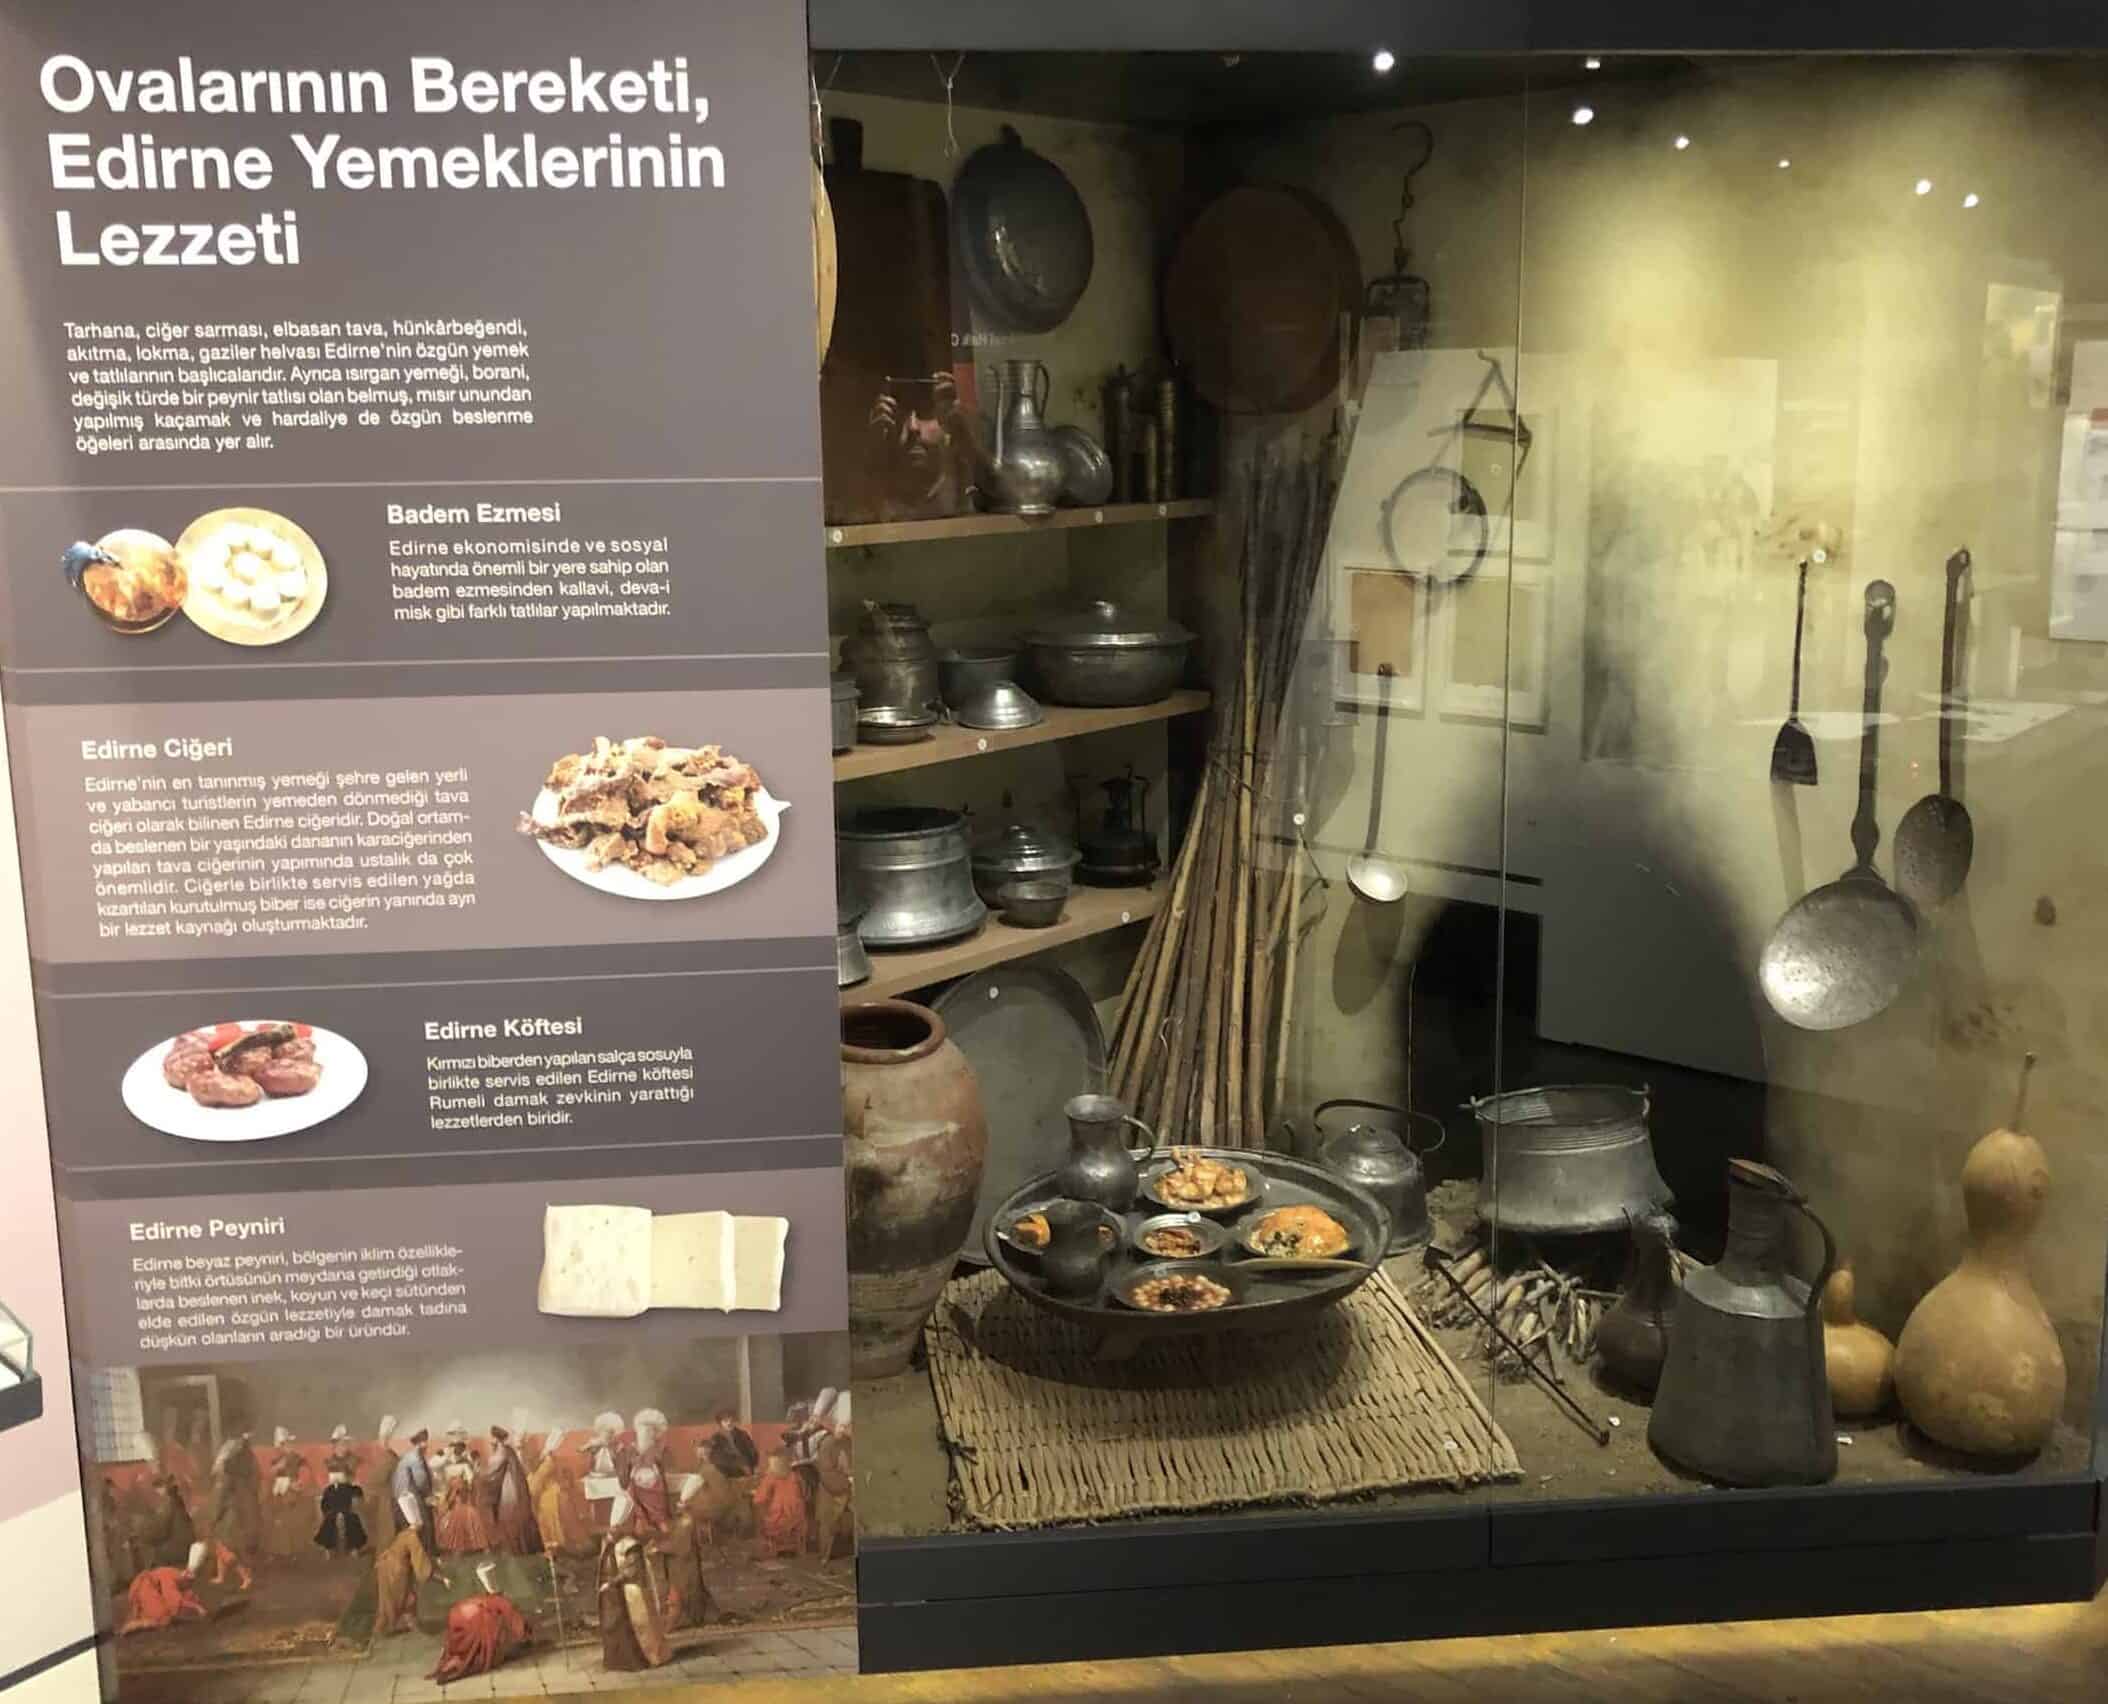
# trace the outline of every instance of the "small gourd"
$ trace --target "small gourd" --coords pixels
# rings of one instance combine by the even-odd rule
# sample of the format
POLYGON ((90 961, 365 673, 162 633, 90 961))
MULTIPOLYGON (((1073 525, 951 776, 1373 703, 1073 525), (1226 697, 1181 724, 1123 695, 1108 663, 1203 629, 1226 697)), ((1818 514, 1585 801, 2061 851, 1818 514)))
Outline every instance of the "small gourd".
POLYGON ((1855 1309, 1855 1281, 1850 1265, 1841 1265, 1826 1284, 1820 1304, 1824 1325, 1825 1357, 1834 1413, 1842 1419, 1876 1415, 1886 1408, 1892 1394, 1895 1347, 1881 1332, 1858 1321, 1855 1309))
POLYGON ((2066 1366, 2054 1329, 2026 1272, 2025 1243, 2041 1215, 2051 1182, 2043 1149, 2021 1131, 2032 1053, 2023 1068, 2011 1127, 1993 1130, 1974 1146, 1961 1173, 1968 1238, 1960 1265, 1917 1304, 1899 1339, 1895 1368, 1896 1391, 1906 1416, 1925 1436, 1962 1453, 2009 1458, 2034 1454, 2047 1440, 2063 1406, 2066 1366))

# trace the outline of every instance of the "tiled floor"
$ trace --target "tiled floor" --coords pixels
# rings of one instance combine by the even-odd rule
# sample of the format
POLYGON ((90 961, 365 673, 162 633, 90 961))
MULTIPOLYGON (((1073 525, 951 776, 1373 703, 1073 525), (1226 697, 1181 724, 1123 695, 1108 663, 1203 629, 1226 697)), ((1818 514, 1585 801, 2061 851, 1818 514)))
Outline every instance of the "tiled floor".
POLYGON ((417 1704, 499 1698, 587 1697, 676 1687, 698 1695, 758 1680, 821 1679, 855 1672, 855 1629, 843 1625, 778 1632, 725 1631, 678 1650, 671 1665, 646 1675, 604 1671, 597 1646, 571 1646, 519 1656, 492 1674, 467 1678, 442 1688, 426 1678, 438 1648, 433 1639, 411 1636, 382 1641, 364 1661, 283 1667, 174 1671, 125 1677, 123 1704, 229 1704, 417 1704))

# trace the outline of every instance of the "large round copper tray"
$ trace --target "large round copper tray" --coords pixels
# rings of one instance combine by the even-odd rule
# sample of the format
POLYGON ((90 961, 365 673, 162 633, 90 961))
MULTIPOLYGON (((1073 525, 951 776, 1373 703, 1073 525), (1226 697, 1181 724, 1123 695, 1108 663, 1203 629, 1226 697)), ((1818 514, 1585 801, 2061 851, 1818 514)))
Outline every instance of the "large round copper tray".
MULTIPOLYGON (((998 1229, 1061 1198, 1053 1173, 1041 1174, 1005 1198, 990 1216, 983 1241, 991 1264, 1026 1298, 1053 1315, 1113 1339, 1144 1340, 1170 1334, 1280 1329, 1337 1304, 1367 1281, 1380 1264, 1390 1236, 1389 1216, 1373 1197, 1317 1165, 1277 1153, 1200 1149, 1200 1153, 1260 1171, 1267 1181, 1251 1215, 1298 1203, 1316 1204, 1347 1228, 1357 1267, 1296 1272, 1271 1269, 1244 1274, 1241 1303, 1201 1313, 1154 1313, 1133 1308, 1113 1296, 1114 1282, 1149 1259, 1133 1252, 1130 1233, 1141 1220, 1163 1212, 1143 1195, 1121 1219, 1123 1236, 1107 1267, 1107 1283, 1095 1298, 1078 1300, 1050 1294, 1041 1282, 1036 1261, 997 1236, 998 1229)), ((1232 1238, 1221 1257, 1180 1262, 1180 1269, 1208 1273, 1220 1265, 1239 1266, 1241 1216, 1228 1220, 1232 1238)), ((1170 1164, 1161 1156, 1143 1165, 1145 1176, 1170 1164)))

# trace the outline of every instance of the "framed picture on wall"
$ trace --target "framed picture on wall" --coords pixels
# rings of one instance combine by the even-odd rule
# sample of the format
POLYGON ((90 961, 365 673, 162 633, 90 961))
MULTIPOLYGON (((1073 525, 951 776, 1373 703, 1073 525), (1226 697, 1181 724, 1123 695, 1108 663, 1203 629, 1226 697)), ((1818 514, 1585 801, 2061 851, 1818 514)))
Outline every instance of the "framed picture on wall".
POLYGON ((1393 712, 1424 713, 1429 643, 1429 585, 1426 577, 1384 564, 1344 564, 1341 575, 1341 630, 1334 692, 1340 701, 1375 706, 1383 686, 1378 669, 1387 662, 1393 672, 1389 700, 1393 712))
POLYGON ((1548 721, 1548 657, 1551 627, 1551 581, 1543 569, 1519 563, 1511 570, 1494 572, 1484 568, 1472 578, 1445 589, 1437 603, 1433 639, 1436 655, 1434 692, 1438 713, 1445 719, 1500 722, 1504 716, 1512 727, 1543 732, 1548 721))

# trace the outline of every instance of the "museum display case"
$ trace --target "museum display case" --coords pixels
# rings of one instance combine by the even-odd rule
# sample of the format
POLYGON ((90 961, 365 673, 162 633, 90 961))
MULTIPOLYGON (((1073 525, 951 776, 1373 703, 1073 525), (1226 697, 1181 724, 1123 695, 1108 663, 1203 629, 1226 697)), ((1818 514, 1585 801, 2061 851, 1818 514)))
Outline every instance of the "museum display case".
POLYGON ((858 1489, 862 1660, 871 1668, 2078 1596, 2099 1580, 2100 1366, 2108 1187, 2099 1141, 2108 1004, 2092 922, 2108 648, 2108 251, 2072 213, 2108 165, 2108 68, 2083 39, 1935 40, 1861 21, 1803 41, 1531 25, 1442 31, 1351 6, 1339 18, 963 19, 941 6, 812 9, 830 627, 861 698, 858 743, 837 755, 853 1339, 867 1472, 858 1489), (942 1153, 860 1108, 945 1106, 942 1153))

